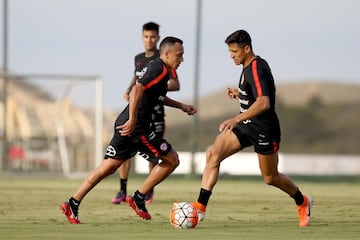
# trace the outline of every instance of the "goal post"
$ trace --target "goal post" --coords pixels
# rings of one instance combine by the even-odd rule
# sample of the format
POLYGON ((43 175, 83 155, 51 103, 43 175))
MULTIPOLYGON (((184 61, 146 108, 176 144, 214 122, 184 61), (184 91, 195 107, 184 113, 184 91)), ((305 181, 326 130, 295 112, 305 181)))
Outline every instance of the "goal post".
POLYGON ((5 139, 2 139, 2 146, 9 146, 1 151, 7 151, 7 159, 2 159, 2 163, 7 160, 8 170, 33 171, 43 170, 53 172, 60 172, 68 178, 72 173, 86 171, 100 164, 103 158, 103 80, 100 76, 80 75, 48 74, 7 74, 6 76, 0 75, 1 81, 1 91, 6 101, 1 102, 0 107, 2 116, 0 126, 2 131, 6 125, 6 132, 5 139), (22 149, 23 155, 16 155, 14 151, 15 147, 22 149), (5 80, 7 85, 5 91, 5 80))

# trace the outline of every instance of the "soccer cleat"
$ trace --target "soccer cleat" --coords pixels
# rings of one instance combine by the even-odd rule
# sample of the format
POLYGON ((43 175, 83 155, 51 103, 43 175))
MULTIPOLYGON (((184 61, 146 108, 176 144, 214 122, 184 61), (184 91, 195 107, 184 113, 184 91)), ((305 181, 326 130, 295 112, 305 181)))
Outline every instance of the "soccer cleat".
POLYGON ((71 224, 78 224, 82 223, 78 220, 78 208, 72 208, 68 200, 60 205, 60 211, 61 209, 63 213, 67 218, 68 222, 71 224))
POLYGON ((112 203, 115 204, 120 204, 121 202, 125 202, 126 200, 125 201, 126 197, 126 193, 123 191, 119 191, 113 199, 112 197, 112 203))
POLYGON ((148 204, 152 203, 154 194, 154 192, 152 191, 150 192, 147 194, 146 193, 145 199, 145 203, 148 204))
POLYGON ((205 218, 206 206, 205 206, 197 201, 196 202, 192 202, 191 205, 196 208, 198 216, 198 221, 203 221, 205 218))
POLYGON ((148 212, 145 206, 145 201, 139 201, 134 199, 134 194, 130 195, 132 196, 127 196, 126 199, 126 201, 131 208, 135 211, 138 216, 146 220, 150 220, 151 219, 151 215, 148 212))
POLYGON ((313 204, 313 200, 311 196, 308 196, 304 195, 304 201, 302 205, 298 205, 297 207, 299 219, 299 226, 301 227, 305 227, 309 225, 311 217, 310 212, 311 208, 313 204))

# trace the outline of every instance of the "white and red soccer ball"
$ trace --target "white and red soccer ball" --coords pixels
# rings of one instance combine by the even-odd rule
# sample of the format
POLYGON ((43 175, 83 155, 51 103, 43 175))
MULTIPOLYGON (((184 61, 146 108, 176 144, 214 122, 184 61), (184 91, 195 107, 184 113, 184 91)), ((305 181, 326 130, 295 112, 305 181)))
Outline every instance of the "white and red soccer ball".
POLYGON ((196 208, 190 203, 186 202, 174 202, 171 210, 169 216, 171 225, 176 228, 183 228, 181 229, 188 228, 195 228, 198 222, 198 216, 196 208))

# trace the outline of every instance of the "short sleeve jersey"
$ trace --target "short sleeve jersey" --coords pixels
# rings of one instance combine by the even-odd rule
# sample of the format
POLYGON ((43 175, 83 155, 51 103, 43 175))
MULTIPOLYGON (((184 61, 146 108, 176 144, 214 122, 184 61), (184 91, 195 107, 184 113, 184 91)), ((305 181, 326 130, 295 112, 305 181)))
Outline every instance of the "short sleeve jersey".
POLYGON ((143 69, 149 62, 154 60, 158 58, 159 56, 159 51, 157 50, 154 55, 150 57, 146 57, 145 54, 145 52, 140 53, 136 55, 134 60, 135 66, 134 75, 135 73, 136 78, 137 78, 141 77, 143 73, 142 72, 143 69))
MULTIPOLYGON (((135 135, 140 133, 141 134, 148 129, 152 121, 152 113, 156 105, 161 104, 165 97, 167 92, 167 83, 169 79, 169 70, 160 58, 158 58, 148 63, 143 69, 142 72, 142 76, 137 80, 137 84, 141 84, 144 86, 145 90, 139 106, 137 120, 134 132, 135 135)), ((127 106, 121 113, 117 119, 115 125, 120 125, 127 121, 129 117, 129 103, 127 106)))
POLYGON ((279 122, 277 115, 275 111, 275 86, 273 76, 270 68, 267 62, 263 59, 257 56, 247 67, 243 69, 239 83, 239 91, 240 95, 239 99, 240 105, 240 112, 245 112, 256 101, 257 97, 264 96, 268 96, 270 100, 270 108, 266 111, 259 115, 251 119, 246 120, 241 123, 247 125, 248 124, 256 128, 261 131, 267 131, 280 133, 280 129, 279 122))
MULTIPOLYGON (((159 51, 157 50, 153 56, 149 57, 145 57, 145 52, 139 53, 139 54, 135 56, 135 69, 134 73, 137 79, 141 78, 144 74, 143 69, 148 63, 158 58, 159 56, 159 51)), ((165 114, 164 106, 162 104, 158 104, 160 105, 155 106, 153 113, 153 121, 163 121, 165 114)), ((176 79, 177 79, 177 74, 175 69, 171 69, 169 72, 169 78, 176 79)))

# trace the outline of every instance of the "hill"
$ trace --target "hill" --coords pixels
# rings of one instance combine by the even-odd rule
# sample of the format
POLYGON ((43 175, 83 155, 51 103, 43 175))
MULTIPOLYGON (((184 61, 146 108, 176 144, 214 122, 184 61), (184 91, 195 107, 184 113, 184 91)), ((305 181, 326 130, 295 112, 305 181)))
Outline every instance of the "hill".
MULTIPOLYGON (((360 151, 357 145, 360 139, 360 128, 357 126, 360 119, 360 86, 358 85, 335 83, 293 83, 289 84, 279 84, 277 87, 277 107, 282 129, 282 138, 281 151, 285 152, 302 153, 327 153, 360 154, 360 151)), ((198 150, 203 151, 212 143, 218 132, 218 126, 220 122, 237 114, 239 106, 237 101, 230 100, 225 96, 225 92, 217 92, 204 97, 199 100, 199 107, 198 150)), ((185 116, 181 111, 174 109, 167 109, 166 114, 167 129, 166 136, 169 141, 175 146, 177 150, 189 151, 192 147, 193 129, 193 118, 185 116)))

